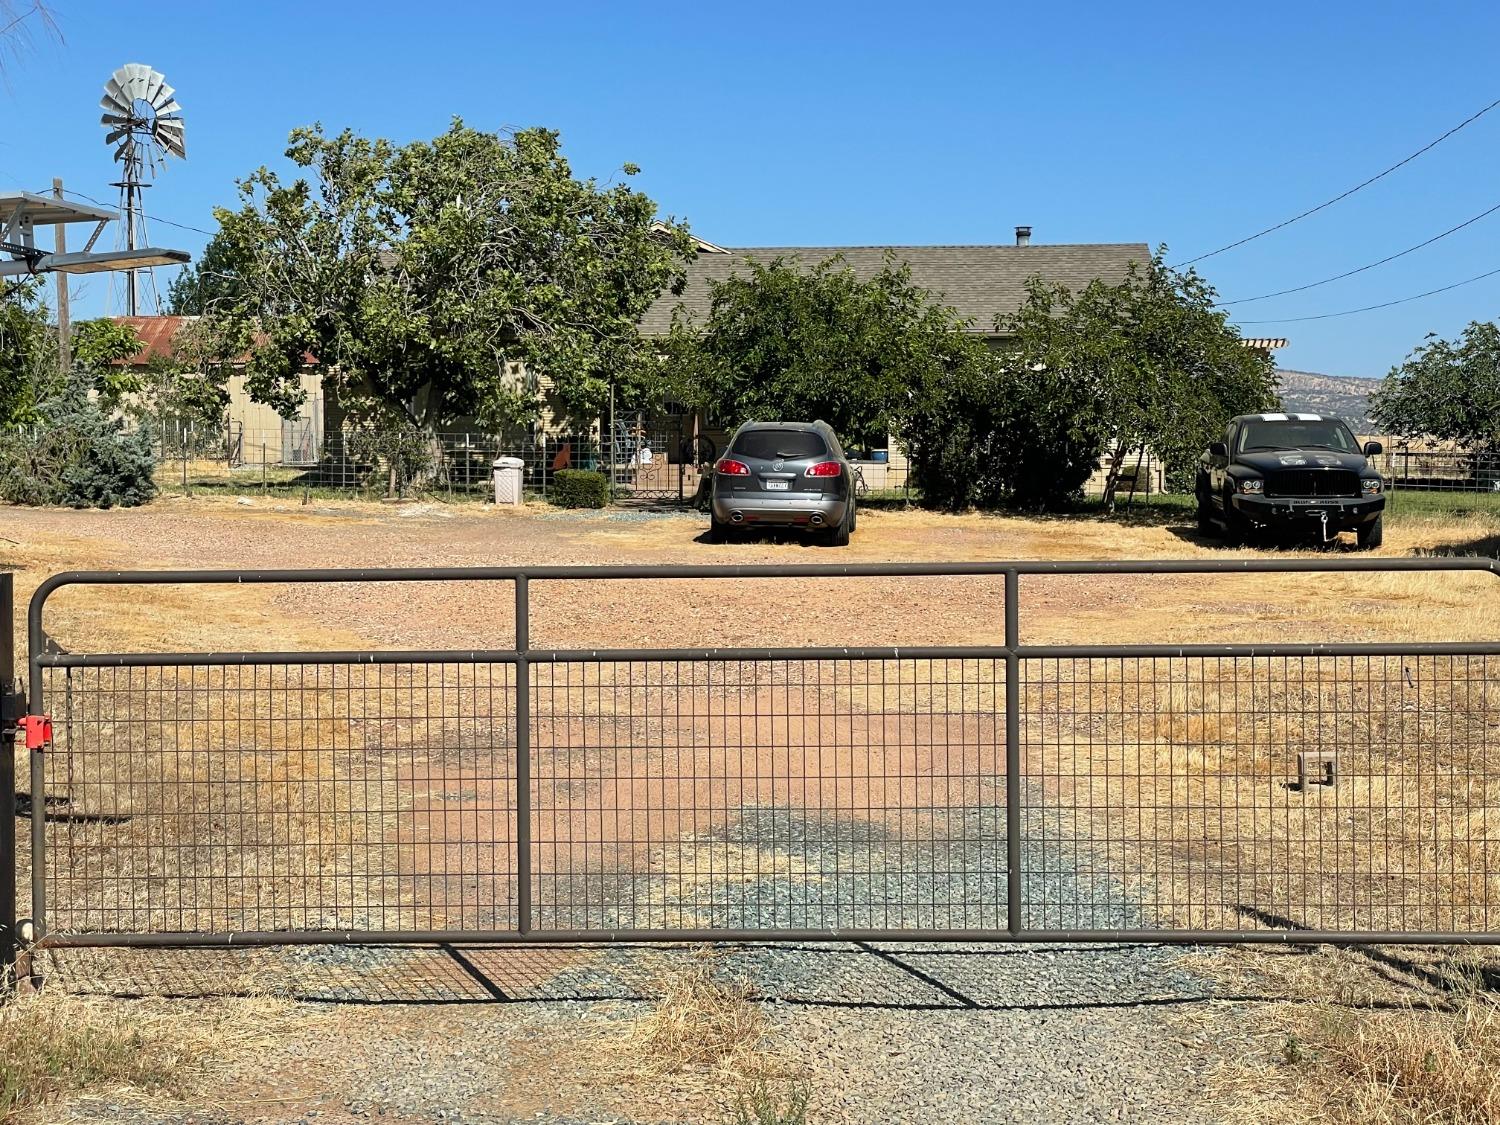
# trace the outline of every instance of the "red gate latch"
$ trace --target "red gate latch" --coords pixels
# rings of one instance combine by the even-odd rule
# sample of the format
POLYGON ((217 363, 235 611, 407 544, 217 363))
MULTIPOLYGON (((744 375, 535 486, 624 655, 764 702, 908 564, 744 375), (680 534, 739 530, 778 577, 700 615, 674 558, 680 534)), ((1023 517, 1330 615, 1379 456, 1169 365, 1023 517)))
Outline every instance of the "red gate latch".
POLYGON ((24 735, 26 750, 39 750, 53 741, 53 726, 51 717, 46 715, 29 715, 21 718, 20 725, 24 735))

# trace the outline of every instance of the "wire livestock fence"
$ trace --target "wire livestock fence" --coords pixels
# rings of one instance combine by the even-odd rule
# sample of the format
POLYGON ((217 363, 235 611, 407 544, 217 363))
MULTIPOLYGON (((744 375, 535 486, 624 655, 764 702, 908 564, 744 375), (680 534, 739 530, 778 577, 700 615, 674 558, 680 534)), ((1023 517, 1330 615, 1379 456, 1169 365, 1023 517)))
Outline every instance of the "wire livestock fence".
POLYGON ((1500 563, 1474 559, 1255 560, 1131 563, 1000 563, 69 574, 44 582, 32 602, 25 719, 30 805, 29 918, 0 918, 0 934, 25 937, 36 956, 69 946, 277 945, 338 942, 752 940, 1500 942, 1500 642, 1036 645, 1024 642, 1028 583, 1044 577, 1196 573, 1230 583, 1270 573, 1416 572, 1500 579, 1500 563), (494 582, 514 607, 511 630, 490 651, 68 653, 46 644, 45 603, 73 585, 445 582, 494 582), (957 577, 982 578, 993 595, 971 602, 977 643, 954 646, 553 649, 531 644, 532 589, 585 583, 769 581, 793 586, 890 578, 913 584, 957 577))
POLYGON ((307 427, 286 426, 276 430, 248 430, 235 426, 207 433, 186 427, 164 431, 159 447, 160 477, 166 487, 232 490, 315 490, 374 496, 430 495, 479 498, 492 496, 494 463, 502 456, 522 461, 524 488, 545 498, 558 472, 571 469, 605 473, 616 496, 690 499, 720 453, 714 441, 677 421, 647 425, 617 422, 613 430, 599 425, 572 432, 528 432, 509 435, 476 432, 428 433, 419 430, 345 431, 319 435, 307 427))
POLYGON ((1500 494, 1500 452, 1476 452, 1413 450, 1399 448, 1386 450, 1375 458, 1375 464, 1392 490, 1487 493, 1500 494))
MULTIPOLYGON (((576 432, 493 434, 477 432, 436 433, 408 430, 322 432, 294 420, 275 430, 248 430, 232 425, 223 430, 164 425, 159 444, 160 478, 167 487, 233 490, 316 490, 373 496, 428 495, 481 498, 491 496, 494 459, 508 456, 522 460, 524 488, 544 498, 558 470, 580 469, 605 473, 615 499, 693 500, 722 451, 723 434, 699 431, 688 416, 648 419, 638 416, 585 426, 576 432)), ((1372 460, 1391 492, 1500 494, 1500 453, 1418 450, 1390 446, 1372 460)), ((911 498, 914 484, 907 459, 894 445, 890 451, 858 451, 854 455, 858 496, 911 498)), ((1137 449, 1119 465, 1115 497, 1123 502, 1173 495, 1180 487, 1161 459, 1137 449)), ((1110 473, 1107 458, 1081 489, 1086 497, 1103 496, 1110 473)))

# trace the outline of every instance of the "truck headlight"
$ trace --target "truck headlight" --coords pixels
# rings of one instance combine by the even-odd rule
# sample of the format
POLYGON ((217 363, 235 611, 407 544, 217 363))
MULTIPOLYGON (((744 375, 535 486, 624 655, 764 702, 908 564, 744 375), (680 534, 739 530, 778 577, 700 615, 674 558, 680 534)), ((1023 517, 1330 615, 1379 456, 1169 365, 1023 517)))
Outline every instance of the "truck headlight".
POLYGON ((1361 487, 1364 495, 1375 495, 1382 492, 1383 484, 1381 478, 1367 478, 1361 480, 1361 487))
POLYGON ((1249 478, 1238 481, 1238 492, 1245 494, 1263 494, 1264 484, 1263 479, 1257 478, 1249 478))

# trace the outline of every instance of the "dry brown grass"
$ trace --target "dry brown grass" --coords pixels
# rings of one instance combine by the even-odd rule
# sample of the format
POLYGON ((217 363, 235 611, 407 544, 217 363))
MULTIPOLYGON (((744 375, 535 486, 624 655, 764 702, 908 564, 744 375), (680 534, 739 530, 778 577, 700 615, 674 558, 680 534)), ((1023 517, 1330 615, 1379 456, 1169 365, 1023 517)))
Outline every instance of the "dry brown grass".
POLYGON ((696 948, 687 956, 663 954, 643 990, 652 998, 649 1010, 606 1037, 600 1054, 615 1094, 627 1104, 638 1105, 643 1115, 658 1114, 667 1094, 678 1111, 705 1120, 727 1117, 752 1123, 801 1121, 808 1102, 808 1068, 774 1027, 747 980, 725 973, 720 955, 709 946, 696 948))
MULTIPOLYGON (((1491 1125, 1500 1119, 1500 1006, 1494 998, 1475 995, 1462 1000, 1455 1010, 1410 1008, 1394 1012, 1349 1013, 1335 1010, 1323 1013, 1324 1033, 1310 1049, 1322 1056, 1312 1060, 1326 1083, 1330 1120, 1367 1125, 1415 1125, 1419 1122, 1444 1122, 1453 1125, 1491 1125)), ((1310 1048, 1299 1045, 1287 1049, 1294 1063, 1307 1055, 1310 1048)))
POLYGON ((615 1058, 621 1069, 629 1073, 660 1076, 696 1071, 719 1075, 734 1083, 788 1076, 796 1072, 795 1061, 773 1042, 772 1031, 764 1009, 756 1003, 748 980, 725 976, 718 955, 710 947, 700 947, 685 960, 676 957, 656 973, 647 991, 655 997, 649 1012, 631 1023, 614 1045, 615 1058))
POLYGON ((159 1093, 182 1095, 235 1058, 271 1047, 290 1010, 285 1005, 260 997, 182 1005, 150 1001, 128 1002, 100 1000, 50 993, 23 997, 0 1007, 0 1123, 35 1120, 44 1107, 73 1093, 118 1091, 139 1098, 159 1093))
POLYGON ((1221 980, 1227 990, 1260 994, 1266 1001, 1240 1011, 1237 1021, 1260 1045, 1252 1057, 1224 1061, 1209 1087, 1226 1120, 1253 1125, 1292 1120, 1342 1125, 1487 1125, 1500 1120, 1500 1000, 1484 986, 1496 963, 1492 954, 1477 950, 1426 949, 1235 950, 1195 963, 1221 980))

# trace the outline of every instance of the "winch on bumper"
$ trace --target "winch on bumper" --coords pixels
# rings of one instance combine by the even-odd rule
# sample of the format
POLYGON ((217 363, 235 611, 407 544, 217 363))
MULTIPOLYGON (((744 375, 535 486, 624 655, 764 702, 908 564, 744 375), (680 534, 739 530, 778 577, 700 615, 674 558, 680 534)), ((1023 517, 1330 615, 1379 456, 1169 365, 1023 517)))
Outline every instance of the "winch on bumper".
POLYGON ((1325 540, 1342 531, 1354 530, 1374 522, 1385 508, 1384 493, 1360 498, 1320 497, 1267 497, 1251 494, 1234 494, 1231 501, 1237 513, 1252 526, 1269 528, 1292 525, 1300 527, 1320 526, 1325 540))

